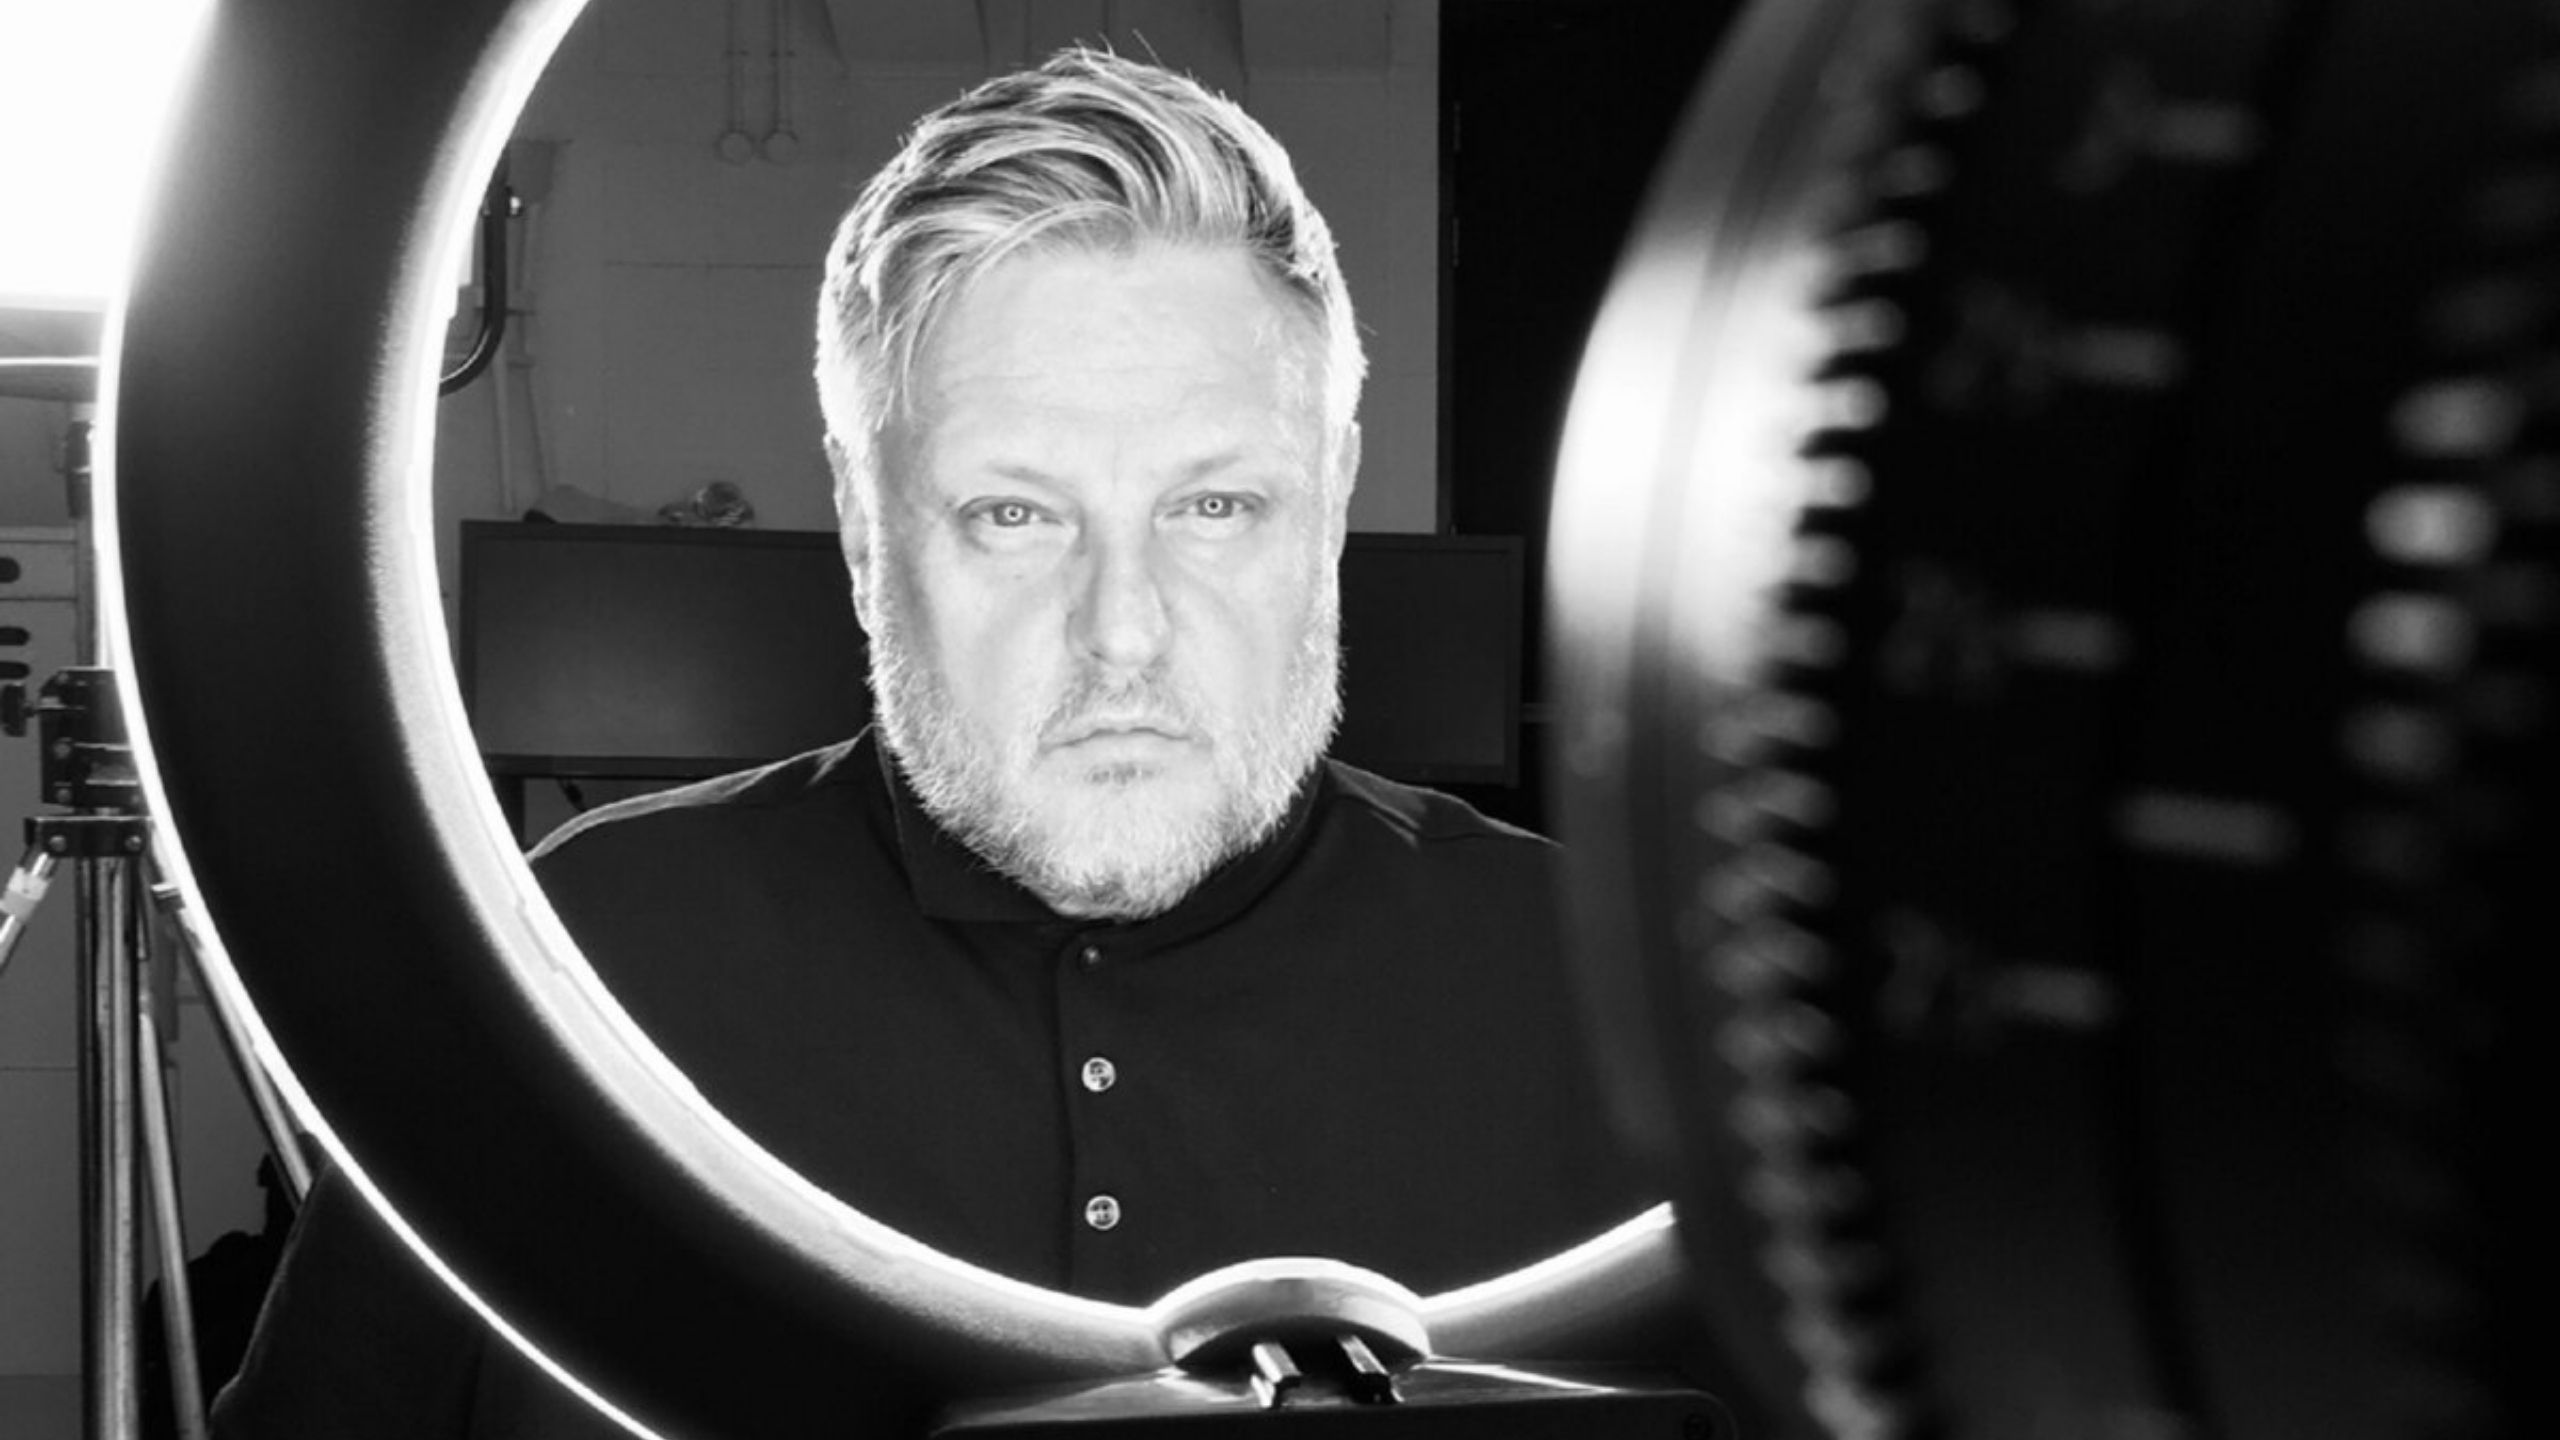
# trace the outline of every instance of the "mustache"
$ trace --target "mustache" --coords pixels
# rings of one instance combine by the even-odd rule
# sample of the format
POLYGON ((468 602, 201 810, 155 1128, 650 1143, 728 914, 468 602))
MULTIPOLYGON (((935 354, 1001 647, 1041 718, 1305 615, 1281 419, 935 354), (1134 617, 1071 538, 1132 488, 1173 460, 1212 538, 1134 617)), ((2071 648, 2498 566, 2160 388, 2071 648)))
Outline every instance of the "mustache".
POLYGON ((1065 692, 1043 718, 1035 734, 1038 747, 1043 750, 1077 742, 1107 731, 1145 729, 1187 739, 1201 734, 1200 709, 1185 686, 1168 673, 1154 670, 1133 678, 1113 679, 1088 669, 1077 674, 1065 692))

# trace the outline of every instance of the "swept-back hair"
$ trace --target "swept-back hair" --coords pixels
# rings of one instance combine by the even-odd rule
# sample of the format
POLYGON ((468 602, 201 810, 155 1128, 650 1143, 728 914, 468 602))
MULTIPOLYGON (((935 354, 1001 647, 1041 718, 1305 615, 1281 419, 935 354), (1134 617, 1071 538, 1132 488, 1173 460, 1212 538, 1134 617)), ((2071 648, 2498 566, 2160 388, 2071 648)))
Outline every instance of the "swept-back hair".
POLYGON ((1305 195, 1281 146, 1239 107, 1172 71, 1077 47, 1032 70, 987 81, 917 122, 899 153, 872 179, 836 229, 818 307, 816 376, 840 489, 870 469, 879 431, 908 401, 912 371, 935 322, 973 279, 1025 248, 1072 245, 1119 252, 1149 242, 1236 248, 1250 257, 1304 313, 1318 358, 1314 398, 1329 438, 1341 436, 1353 419, 1366 364, 1329 228, 1305 195))

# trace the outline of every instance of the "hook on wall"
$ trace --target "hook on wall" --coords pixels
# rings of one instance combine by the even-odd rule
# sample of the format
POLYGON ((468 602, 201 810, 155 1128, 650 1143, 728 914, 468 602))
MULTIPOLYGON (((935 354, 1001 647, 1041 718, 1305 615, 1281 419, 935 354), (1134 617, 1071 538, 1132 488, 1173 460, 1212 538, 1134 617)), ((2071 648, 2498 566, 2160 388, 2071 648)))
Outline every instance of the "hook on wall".
POLYGON ((773 103, 773 121, 759 147, 762 157, 770 163, 788 164, 797 156, 801 142, 795 126, 796 121, 793 76, 797 55, 793 0, 768 0, 770 19, 770 56, 773 103))

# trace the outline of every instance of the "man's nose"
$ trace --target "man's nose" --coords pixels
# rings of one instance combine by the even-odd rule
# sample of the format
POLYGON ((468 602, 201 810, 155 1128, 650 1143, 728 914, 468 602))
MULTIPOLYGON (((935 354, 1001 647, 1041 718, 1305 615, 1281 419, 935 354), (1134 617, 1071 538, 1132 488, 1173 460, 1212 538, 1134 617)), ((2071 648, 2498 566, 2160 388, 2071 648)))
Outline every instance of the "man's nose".
POLYGON ((1162 657, 1172 633, 1156 539, 1151 530, 1127 534, 1088 534, 1085 540, 1080 594, 1072 621, 1074 643, 1090 658, 1111 670, 1144 671, 1162 657))

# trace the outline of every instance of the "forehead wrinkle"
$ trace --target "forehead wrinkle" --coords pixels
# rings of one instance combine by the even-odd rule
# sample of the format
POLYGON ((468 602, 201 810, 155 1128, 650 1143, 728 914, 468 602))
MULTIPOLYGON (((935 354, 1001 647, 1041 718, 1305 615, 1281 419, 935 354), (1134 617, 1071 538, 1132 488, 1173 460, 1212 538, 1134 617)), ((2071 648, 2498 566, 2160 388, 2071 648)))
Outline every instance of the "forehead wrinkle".
MULTIPOLYGON (((992 286, 1021 284, 1025 266, 1049 262, 1099 261, 1107 268, 1148 265, 1151 261, 1235 260, 1237 272, 1265 302, 1243 327, 1243 345, 1256 361, 1275 363, 1291 404, 1312 403, 1320 415, 1325 350, 1320 322, 1303 300, 1241 248, 1149 239, 1135 244, 1072 243, 1026 248, 972 273, 946 301, 915 345, 906 389, 912 400, 928 387, 914 382, 948 369, 951 342, 958 331, 989 331, 979 303, 992 286)), ((982 356, 1016 357, 1030 338, 1043 333, 1081 339, 1107 328, 1110 309, 1078 307, 1048 312, 1037 332, 1017 323, 996 330, 997 347, 975 346, 982 356)), ((1231 353, 1229 331, 1179 327, 1181 333, 1220 353, 1231 353)), ((1143 311, 1178 312, 1180 303, 1162 294, 1135 298, 1122 291, 1116 298, 1124 310, 1132 298, 1144 299, 1143 311)), ((982 363, 962 375, 1015 376, 1044 373, 1044 365, 1001 370, 982 363)))
MULTIPOLYGON (((1106 464, 1116 472, 1131 459, 1131 451, 1173 450, 1161 465, 1182 483, 1222 471, 1264 465, 1289 471, 1312 470, 1320 454, 1318 418, 1285 393, 1279 406, 1231 407, 1209 392, 1210 404, 1202 407, 1203 386, 1189 386, 1137 415, 1107 415, 1109 430, 1084 432, 1107 438, 1106 464), (1204 407, 1209 416, 1196 426, 1183 422, 1204 407)), ((959 464, 982 474, 1058 485, 1072 476, 1046 453, 1051 437, 1042 412, 1058 411, 1070 433, 1078 428, 1077 413, 1086 408, 1078 396, 972 395, 980 382, 1005 383, 1010 376, 954 376, 951 384, 937 384, 908 426, 903 452, 920 461, 959 450, 959 464)), ((1045 366, 1024 372, 1037 379, 1051 374, 1045 366)))
MULTIPOLYGON (((1007 430, 1038 443, 1038 411, 1051 407, 1072 424, 1079 409, 1111 410, 1115 377, 1172 376, 1173 382, 1138 386, 1151 402, 1118 418, 1125 431, 1111 439, 1115 467, 1128 446, 1145 444, 1197 404, 1219 417, 1204 442, 1254 458, 1264 445, 1303 487, 1320 494, 1329 490, 1321 328, 1294 295, 1239 251, 1237 271, 1264 303, 1230 314, 1233 323, 1186 325, 1181 292, 1118 293, 1106 308, 1035 304, 1026 327, 1024 307, 990 300, 992 286, 1030 283, 1056 297, 1050 281, 1025 281, 1021 266, 1082 259, 1143 266, 1152 252, 1174 259, 1220 258, 1224 248, 1153 244, 1133 249, 1070 247, 1023 252, 974 279, 943 313, 924 344, 905 404, 883 429, 901 431, 905 457, 929 465, 935 452, 994 436, 987 448, 1001 455, 1007 430), (1223 393, 1241 384, 1257 393, 1249 406, 1233 405, 1223 393)), ((1057 481, 1063 474, 1027 461, 1036 478, 1057 481)), ((1182 463, 1198 470, 1210 456, 1182 463)))

